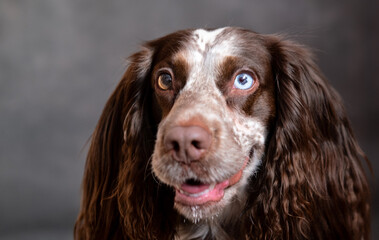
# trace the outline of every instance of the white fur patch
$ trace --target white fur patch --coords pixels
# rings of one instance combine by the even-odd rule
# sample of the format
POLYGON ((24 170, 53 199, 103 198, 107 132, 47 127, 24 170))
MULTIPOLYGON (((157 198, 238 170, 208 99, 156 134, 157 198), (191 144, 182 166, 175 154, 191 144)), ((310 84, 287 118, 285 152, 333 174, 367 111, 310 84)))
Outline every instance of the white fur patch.
POLYGON ((220 28, 212 31, 208 31, 203 29, 198 29, 193 32, 194 37, 196 41, 197 46, 199 47, 200 51, 205 51, 207 46, 208 45, 214 43, 220 33, 226 29, 224 28, 220 28))

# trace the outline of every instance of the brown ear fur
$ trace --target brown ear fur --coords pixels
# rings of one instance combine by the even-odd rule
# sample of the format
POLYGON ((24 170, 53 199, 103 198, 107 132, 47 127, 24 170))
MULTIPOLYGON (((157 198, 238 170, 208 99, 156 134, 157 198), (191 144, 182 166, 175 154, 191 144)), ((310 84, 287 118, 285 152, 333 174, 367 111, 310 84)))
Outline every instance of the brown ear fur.
POLYGON ((289 41, 283 40, 275 36, 269 36, 268 41, 268 47, 272 55, 272 69, 276 83, 276 101, 277 115, 273 133, 267 147, 266 159, 263 160, 262 175, 256 179, 260 185, 256 191, 257 197, 253 205, 253 216, 259 216, 252 219, 253 223, 252 235, 260 239, 369 239, 370 226, 369 205, 369 191, 361 160, 367 160, 360 148, 353 134, 339 95, 335 91, 326 81, 313 61, 310 53, 304 48, 289 41))
POLYGON ((83 196, 81 210, 75 226, 75 239, 158 239, 162 232, 167 236, 171 230, 168 225, 171 209, 164 209, 170 206, 169 197, 172 193, 163 186, 158 186, 151 173, 149 162, 153 149, 157 124, 152 121, 152 92, 149 73, 152 59, 152 50, 147 48, 131 56, 131 64, 106 105, 93 135, 91 145, 88 153, 83 184, 83 196))

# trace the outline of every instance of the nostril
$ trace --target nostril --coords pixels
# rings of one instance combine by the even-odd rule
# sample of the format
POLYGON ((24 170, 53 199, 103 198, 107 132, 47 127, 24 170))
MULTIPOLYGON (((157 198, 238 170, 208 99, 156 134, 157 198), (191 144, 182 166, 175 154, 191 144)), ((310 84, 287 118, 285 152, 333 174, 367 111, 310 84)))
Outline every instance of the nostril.
POLYGON ((202 147, 201 148, 201 143, 199 141, 195 140, 194 140, 190 143, 197 149, 201 149, 202 147))
POLYGON ((180 144, 176 141, 172 141, 171 144, 173 150, 177 152, 180 151, 180 144))

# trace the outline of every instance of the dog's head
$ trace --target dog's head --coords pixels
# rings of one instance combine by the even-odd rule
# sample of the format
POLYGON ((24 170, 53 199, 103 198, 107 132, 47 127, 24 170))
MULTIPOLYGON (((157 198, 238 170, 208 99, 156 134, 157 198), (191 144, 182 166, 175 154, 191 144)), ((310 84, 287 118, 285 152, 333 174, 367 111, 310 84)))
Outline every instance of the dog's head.
POLYGON ((275 115, 274 82, 270 62, 271 55, 267 47, 267 42, 256 34, 237 29, 227 28, 210 31, 198 30, 182 33, 178 36, 170 36, 166 38, 180 37, 174 50, 168 41, 162 41, 159 52, 155 57, 151 79, 160 120, 152 162, 152 169, 159 180, 175 189, 175 206, 179 212, 188 218, 196 221, 200 218, 208 218, 223 211, 226 206, 236 199, 244 199, 245 188, 249 177, 254 174, 260 164, 269 127, 275 115))
POLYGON ((185 232, 190 234, 198 225, 190 223, 205 220, 198 226, 211 226, 202 232, 204 238, 208 233, 216 238, 221 235, 238 237, 255 236, 260 239, 299 239, 313 237, 319 239, 360 239, 369 235, 369 193, 366 178, 360 161, 364 155, 355 139, 339 96, 323 77, 307 49, 280 36, 259 34, 239 28, 228 27, 214 30, 183 30, 144 44, 143 49, 131 56, 128 70, 107 103, 94 133, 88 155, 84 181, 83 206, 76 225, 76 234, 80 237, 107 239, 111 236, 123 236, 132 239, 171 239, 185 232), (185 225, 179 216, 191 219, 185 225))

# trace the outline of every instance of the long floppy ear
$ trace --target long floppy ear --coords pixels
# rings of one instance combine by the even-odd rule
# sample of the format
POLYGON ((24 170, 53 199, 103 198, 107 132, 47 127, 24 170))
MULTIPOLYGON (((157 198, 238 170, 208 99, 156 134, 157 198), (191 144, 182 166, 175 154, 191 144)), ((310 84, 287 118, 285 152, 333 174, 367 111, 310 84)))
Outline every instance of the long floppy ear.
POLYGON ((153 49, 146 48, 130 57, 131 63, 124 76, 107 102, 93 135, 91 145, 88 153, 83 184, 82 206, 75 227, 75 239, 155 239, 154 235, 159 236, 159 231, 166 231, 168 227, 162 222, 152 223, 165 210, 157 206, 168 195, 158 193, 158 186, 150 174, 149 163, 153 149, 157 123, 153 123, 152 92, 150 77, 150 70, 152 63, 153 49))
POLYGON ((276 103, 277 115, 274 130, 268 143, 268 148, 264 162, 265 175, 261 183, 261 195, 257 198, 260 202, 255 210, 266 219, 255 224, 258 232, 269 234, 272 239, 368 239, 370 228, 369 203, 369 192, 366 178, 362 167, 361 160, 367 160, 354 137, 340 97, 324 78, 313 61, 310 52, 303 47, 275 36, 269 36, 268 47, 272 57, 272 68, 273 76, 276 86, 276 103))

